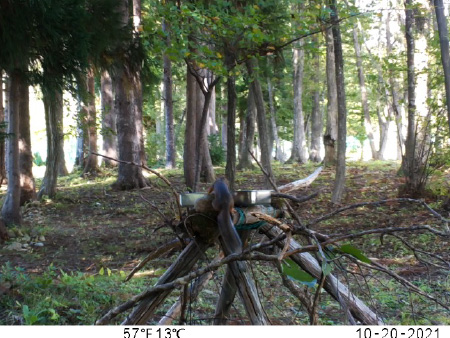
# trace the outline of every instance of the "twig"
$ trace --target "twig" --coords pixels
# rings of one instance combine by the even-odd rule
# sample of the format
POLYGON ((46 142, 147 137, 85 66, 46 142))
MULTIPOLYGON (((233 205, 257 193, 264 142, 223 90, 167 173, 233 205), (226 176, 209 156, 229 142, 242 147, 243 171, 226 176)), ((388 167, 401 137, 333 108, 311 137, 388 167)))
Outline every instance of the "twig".
POLYGON ((154 174, 166 183, 166 184, 171 190, 176 202, 178 208, 179 218, 181 221, 182 217, 182 211, 179 199, 179 195, 178 193, 168 179, 166 179, 163 175, 152 169, 142 164, 138 164, 134 162, 130 162, 116 159, 105 155, 94 152, 90 152, 91 154, 105 158, 116 162, 140 167, 154 174))
POLYGON ((313 325, 317 325, 318 316, 317 313, 316 309, 317 309, 319 299, 321 290, 322 289, 325 282, 326 276, 323 272, 322 272, 319 284, 316 291, 313 302, 312 308, 310 312, 310 324, 313 325))

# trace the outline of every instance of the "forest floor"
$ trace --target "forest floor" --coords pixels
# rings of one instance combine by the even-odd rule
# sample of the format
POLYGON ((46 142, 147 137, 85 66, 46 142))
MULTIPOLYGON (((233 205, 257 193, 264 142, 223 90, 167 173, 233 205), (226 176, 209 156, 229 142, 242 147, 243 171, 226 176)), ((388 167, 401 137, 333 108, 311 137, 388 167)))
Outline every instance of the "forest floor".
MULTIPOLYGON (((114 171, 106 170, 96 178, 82 178, 76 173, 60 179, 57 197, 27 204, 23 210, 24 225, 10 230, 12 240, 0 246, 0 324, 91 324, 109 309, 152 285, 177 256, 178 252, 173 252, 147 264, 146 268, 128 283, 124 284, 123 279, 148 253, 174 238, 173 232, 165 223, 161 213, 170 219, 175 217, 173 197, 163 182, 154 176, 150 177, 152 186, 138 191, 115 191, 110 188, 115 178, 114 171)), ((433 302, 409 291, 387 276, 375 271, 367 272, 365 280, 358 276, 358 266, 347 261, 333 271, 344 282, 389 324, 450 324, 449 312, 433 302)), ((351 242, 367 256, 386 266, 424 291, 450 305, 450 271, 438 270, 415 259, 413 252, 396 237, 375 235, 351 242)), ((316 225, 314 229, 327 234, 345 233, 392 226, 408 226, 426 224, 442 229, 442 224, 420 205, 393 202, 384 205, 352 209, 316 225)), ((341 206, 364 202, 396 198, 403 179, 397 175, 398 162, 353 162, 348 165, 346 194, 341 206)), ((273 324, 308 324, 308 316, 297 300, 283 287, 280 276, 271 263, 252 263, 252 268, 265 309, 273 324)), ((329 203, 335 174, 332 169, 324 169, 311 186, 296 192, 296 196, 304 196, 320 190, 319 196, 297 206, 298 213, 305 222, 330 212, 340 207, 329 203)), ((190 324, 210 324, 221 283, 220 269, 195 302, 189 304, 188 319, 190 324)), ((450 261, 449 238, 443 239, 425 232, 403 235, 413 247, 429 251, 450 261)), ((432 193, 424 200, 445 217, 450 217, 449 212, 440 209, 441 201, 438 196, 449 192, 450 172, 437 174, 430 185, 432 193)), ((320 324, 341 324, 346 322, 337 303, 323 293, 318 311, 320 324)), ((278 165, 275 169, 279 186, 304 177, 315 171, 313 166, 278 165)), ((263 189, 263 176, 256 170, 240 172, 235 185, 240 189, 263 189)), ((181 170, 161 171, 180 193, 185 189, 181 170)), ((239 303, 232 310, 232 324, 246 323, 244 310, 239 303)), ((156 312, 158 316, 163 315, 180 294, 176 290, 163 307, 156 312)), ((211 258, 217 254, 217 247, 208 251, 211 258)), ((258 242, 262 235, 255 234, 251 241, 258 242)), ((223 174, 223 168, 218 168, 218 175, 223 174)))

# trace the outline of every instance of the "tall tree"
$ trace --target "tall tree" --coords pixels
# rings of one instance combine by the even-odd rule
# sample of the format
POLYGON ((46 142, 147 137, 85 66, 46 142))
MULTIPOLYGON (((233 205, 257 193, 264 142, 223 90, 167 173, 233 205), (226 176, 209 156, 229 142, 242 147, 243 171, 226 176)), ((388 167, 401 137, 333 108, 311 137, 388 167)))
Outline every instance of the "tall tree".
MULTIPOLYGON (((280 139, 278 133, 278 129, 276 121, 276 108, 274 98, 274 87, 272 81, 270 77, 268 77, 267 80, 269 102, 270 122, 269 120, 271 130, 271 134, 275 143, 275 159, 280 162, 283 161, 283 155, 281 147, 280 139)), ((273 145, 273 142, 269 143, 273 145)))
POLYGON ((20 177, 21 196, 20 197, 20 205, 24 205, 26 203, 36 199, 35 183, 32 170, 33 164, 33 157, 31 147, 30 122, 29 97, 29 88, 27 80, 20 82, 20 87, 19 89, 21 97, 19 111, 19 155, 20 177))
POLYGON ((122 190, 126 190, 145 187, 147 183, 142 173, 141 165, 143 158, 142 111, 141 80, 140 76, 141 66, 141 47, 139 35, 137 33, 133 34, 129 22, 130 3, 126 0, 120 0, 118 7, 121 18, 118 25, 128 32, 128 39, 122 42, 119 46, 116 54, 118 58, 114 65, 114 74, 113 78, 115 97, 115 103, 117 111, 117 126, 118 140, 119 160, 124 161, 119 164, 117 181, 112 185, 117 189, 122 190), (131 162, 137 165, 130 165, 123 162, 131 162))
POLYGON ((337 159, 336 175, 332 197, 332 203, 339 203, 342 199, 345 187, 346 155, 346 135, 347 131, 346 124, 347 120, 346 101, 344 73, 344 66, 341 35, 338 12, 336 4, 336 0, 330 0, 330 13, 334 43, 334 47, 337 93, 338 119, 338 136, 337 159))
POLYGON ((446 100, 449 131, 450 133, 450 63, 449 40, 448 29, 447 24, 447 20, 444 13, 444 9, 443 0, 434 0, 434 5, 438 30, 440 45, 441 55, 441 59, 443 67, 444 75, 445 86, 446 100))
POLYGON ((256 108, 255 103, 253 86, 250 85, 248 90, 245 119, 245 130, 242 131, 243 135, 243 139, 242 146, 239 157, 239 162, 237 166, 237 170, 248 169, 253 169, 252 159, 249 151, 253 151, 254 138, 255 134, 255 130, 256 108))
MULTIPOLYGON (((4 94, 4 90, 3 71, 4 70, 0 69, 0 134, 1 132, 6 134, 6 130, 4 129, 5 117, 5 108, 3 100, 4 94)), ((6 165, 5 158, 6 160, 5 153, 5 137, 0 137, 0 187, 6 179, 6 165)))
POLYGON ((19 143, 18 141, 19 131, 20 109, 22 105, 20 104, 21 96, 21 85, 25 80, 24 72, 19 67, 9 72, 9 80, 10 82, 8 90, 9 95, 8 120, 8 134, 6 145, 8 159, 7 164, 7 169, 8 187, 5 200, 1 212, 4 223, 8 226, 15 224, 20 224, 22 220, 20 210, 20 196, 21 192, 20 185, 20 176, 19 143))
POLYGON ((268 176, 266 179, 266 186, 270 187, 269 179, 274 180, 274 175, 272 170, 271 161, 271 155, 269 152, 268 136, 267 119, 263 97, 262 89, 257 71, 258 67, 258 63, 256 59, 252 57, 252 59, 247 60, 246 64, 248 73, 251 80, 251 86, 253 87, 257 116, 258 135, 260 144, 261 154, 261 164, 265 171, 268 176))
MULTIPOLYGON (((164 67, 163 72, 164 91, 163 96, 164 103, 166 139, 166 168, 170 169, 175 168, 176 151, 175 146, 174 122, 173 101, 173 97, 172 93, 173 89, 172 80, 172 63, 167 53, 164 53, 163 58, 164 67)), ((171 44, 170 33, 167 27, 168 23, 164 20, 162 24, 163 28, 163 32, 167 33, 166 40, 167 48, 170 48, 171 44)))
POLYGON ((304 124, 303 103, 302 99, 303 91, 304 59, 303 40, 300 40, 295 47, 293 51, 293 56, 294 72, 293 76, 294 84, 293 88, 294 92, 294 112, 293 123, 294 133, 291 157, 289 161, 301 163, 306 163, 307 159, 306 150, 306 138, 304 124))
MULTIPOLYGON (((116 126, 117 112, 114 106, 114 102, 112 80, 109 72, 106 70, 101 73, 101 99, 102 121, 102 130, 103 144, 102 148, 105 155, 113 158, 117 158, 117 128, 116 126)), ((117 167, 117 162, 107 159, 103 159, 103 162, 106 167, 117 167)))
POLYGON ((327 90, 327 110, 326 129, 324 137, 325 155, 324 161, 325 165, 335 165, 337 161, 337 150, 336 152, 338 135, 338 114, 336 76, 335 58, 333 34, 332 29, 328 28, 325 33, 326 39, 326 68, 327 90))
POLYGON ((86 121, 86 125, 88 154, 87 154, 85 166, 83 171, 83 175, 96 175, 99 170, 98 165, 97 156, 92 154, 93 152, 97 153, 97 130, 96 119, 95 96, 95 82, 94 71, 92 67, 87 72, 87 101, 88 101, 86 106, 87 110, 86 121))
MULTIPOLYGON (((314 162, 321 162, 321 157, 320 150, 322 130, 322 116, 320 104, 320 93, 319 89, 320 83, 320 76, 321 72, 320 65, 320 54, 316 51, 313 60, 313 85, 314 87, 312 95, 312 102, 311 125, 311 135, 310 160, 314 162)), ((314 43, 317 45, 318 43, 317 38, 313 38, 314 43)))

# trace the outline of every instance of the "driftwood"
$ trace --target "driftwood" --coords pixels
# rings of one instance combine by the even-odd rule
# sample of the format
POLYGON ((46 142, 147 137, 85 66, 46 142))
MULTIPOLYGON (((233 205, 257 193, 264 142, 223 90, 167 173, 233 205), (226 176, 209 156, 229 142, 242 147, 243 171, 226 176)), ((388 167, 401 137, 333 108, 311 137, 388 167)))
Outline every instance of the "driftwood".
POLYGON ((284 193, 290 192, 290 191, 298 189, 303 188, 310 185, 318 176, 322 170, 324 168, 322 167, 318 167, 312 174, 307 177, 303 179, 298 180, 279 187, 278 188, 279 192, 284 193))

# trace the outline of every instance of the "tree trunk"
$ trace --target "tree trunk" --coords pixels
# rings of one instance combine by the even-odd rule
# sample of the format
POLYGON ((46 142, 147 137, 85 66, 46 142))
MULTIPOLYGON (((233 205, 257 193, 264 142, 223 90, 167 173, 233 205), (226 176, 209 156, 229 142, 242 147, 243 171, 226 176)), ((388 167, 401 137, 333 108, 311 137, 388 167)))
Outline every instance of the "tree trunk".
POLYGON ((187 69, 186 84, 186 123, 185 134, 184 153, 183 160, 185 184, 190 190, 194 189, 195 181, 196 155, 197 155, 196 146, 196 136, 197 124, 196 103, 197 98, 196 89, 196 81, 193 75, 187 69))
POLYGON ((345 160, 346 150, 346 101, 344 75, 344 69, 342 45, 339 20, 336 4, 336 0, 331 0, 330 7, 331 12, 330 15, 333 26, 332 31, 333 32, 334 44, 336 75, 337 94, 338 112, 338 137, 337 160, 336 175, 332 198, 332 203, 339 203, 343 197, 345 186, 345 178, 346 164, 345 160))
MULTIPOLYGON (((316 53, 313 60, 314 64, 314 71, 313 76, 314 88, 312 98, 313 103, 312 107, 311 122, 311 135, 310 160, 314 162, 321 162, 321 157, 320 152, 322 128, 322 116, 320 104, 320 94, 319 89, 320 85, 319 81, 320 69, 320 55, 316 53)), ((316 44, 318 43, 317 38, 313 39, 316 44)))
MULTIPOLYGON (((114 106, 114 101, 112 83, 111 77, 108 71, 104 71, 101 75, 101 98, 102 120, 103 153, 107 156, 114 158, 118 158, 117 139, 117 129, 116 124, 117 116, 117 112, 114 106)), ((106 167, 117 167, 117 162, 103 158, 102 161, 106 167)))
POLYGON ((355 23, 353 27, 353 39, 355 52, 359 83, 364 121, 364 126, 369 142, 373 159, 377 159, 378 153, 375 144, 372 125, 370 114, 367 94, 367 90, 365 81, 365 77, 361 54, 361 51, 358 34, 357 23, 355 23))
POLYGON ((450 133, 450 65, 449 42, 448 29, 447 24, 447 20, 444 13, 444 9, 443 0, 434 0, 434 4, 438 29, 439 39, 440 41, 441 59, 443 66, 445 84, 446 100, 449 131, 450 133))
MULTIPOLYGON (((163 54, 163 73, 164 91, 163 95, 164 105, 165 119, 166 141, 166 163, 165 168, 170 169, 175 168, 176 164, 176 156, 174 128, 173 100, 172 93, 173 89, 172 82, 172 64, 170 59, 167 54, 163 54)), ((168 48, 171 46, 170 35, 168 28, 168 24, 163 19, 162 27, 167 36, 166 39, 166 43, 168 48)))
MULTIPOLYGON (((119 159, 125 162, 132 162, 140 166, 144 159, 142 115, 142 98, 140 72, 140 66, 135 66, 132 74, 129 70, 133 68, 131 64, 122 64, 116 66, 115 74, 113 80, 114 84, 115 100, 117 111, 117 123, 118 141, 119 159)), ((147 186, 147 183, 142 173, 142 167, 119 162, 118 175, 117 181, 113 185, 114 188, 120 190, 128 190, 147 186)), ((139 1, 133 0, 133 22, 135 25, 135 33, 133 43, 139 44, 138 28, 139 22, 139 1)), ((128 24, 129 18, 129 12, 128 1, 122 0, 120 5, 121 23, 125 28, 128 24)), ((124 45, 123 53, 127 54, 127 49, 124 45)), ((132 62, 130 59, 126 62, 132 62)))
POLYGON ((87 83, 88 101, 86 106, 87 110, 86 122, 87 140, 88 152, 85 165, 84 170, 82 175, 97 175, 99 170, 98 165, 97 156, 92 154, 92 152, 97 153, 97 136, 96 119, 95 96, 95 81, 93 69, 92 68, 88 71, 87 78, 87 83))
MULTIPOLYGON (((399 102, 398 87, 397 81, 395 79, 393 70, 389 68, 389 84, 391 89, 392 101, 392 109, 395 117, 395 121, 397 129, 398 154, 397 158, 402 159, 403 154, 403 148, 405 141, 403 134, 402 117, 402 109, 399 102)), ((388 11, 386 19, 386 37, 387 51, 388 55, 392 55, 393 47, 390 29, 390 23, 391 13, 388 11)))
MULTIPOLYGON (((5 139, 4 137, 0 137, 0 187, 6 180, 6 167, 5 158, 6 160, 5 153, 5 139)), ((4 88, 3 83, 3 70, 0 69, 0 132, 6 133, 6 129, 3 125, 5 122, 5 110, 3 102, 3 93, 4 88)))
POLYGON ((255 70, 257 67, 257 59, 251 59, 246 61, 247 70, 251 79, 253 88, 256 108, 257 114, 258 134, 260 143, 261 159, 261 164, 264 169, 269 177, 266 177, 266 188, 272 187, 271 186, 268 180, 270 179, 274 181, 274 176, 271 165, 271 155, 269 152, 268 137, 268 133, 265 108, 261 86, 259 80, 258 75, 255 70))
POLYGON ((326 67, 327 89, 327 120, 326 129, 324 137, 325 154, 324 163, 325 166, 335 165, 337 161, 336 150, 336 146, 338 135, 338 119, 337 100, 336 73, 333 36, 332 29, 330 28, 326 30, 326 67))
POLYGON ((43 88, 43 99, 45 111, 47 142, 47 155, 45 175, 40 189, 38 193, 39 200, 44 194, 51 198, 55 196, 56 192, 58 172, 58 164, 60 160, 61 153, 60 152, 61 148, 58 146, 63 138, 63 135, 58 127, 58 116, 62 115, 63 105, 63 96, 62 89, 53 89, 43 88))
POLYGON ((294 109, 293 126, 294 130, 292 152, 289 162, 306 163, 307 159, 306 150, 306 139, 304 125, 304 119, 302 101, 303 87, 304 57, 303 42, 301 39, 298 43, 298 48, 294 48, 293 53, 294 75, 294 84, 293 88, 294 92, 294 109))
POLYGON ((229 75, 227 79, 227 146, 227 150, 225 174, 228 181, 228 184, 231 191, 234 191, 235 185, 236 162, 235 131, 236 110, 237 100, 236 88, 235 79, 233 75, 229 75))
POLYGON ((6 146, 8 159, 7 164, 8 185, 6 195, 2 209, 2 217, 6 226, 21 224, 22 219, 20 212, 20 194, 21 196, 20 181, 19 141, 18 139, 21 102, 21 84, 24 80, 24 75, 18 70, 14 70, 8 75, 10 76, 9 93, 8 122, 8 133, 9 135, 6 140, 6 146))
POLYGON ((252 159, 249 151, 253 150, 254 139, 255 133, 255 127, 256 109, 254 95, 254 90, 252 85, 250 85, 248 91, 247 104, 247 108, 245 120, 245 129, 243 132, 244 137, 243 141, 243 145, 240 156, 240 161, 237 167, 238 170, 247 169, 253 169, 252 159))
POLYGON ((281 147, 280 140, 278 134, 278 128, 276 122, 276 109, 274 99, 274 90, 271 79, 267 77, 268 91, 269 100, 270 118, 270 124, 271 126, 273 139, 275 143, 275 159, 278 161, 282 162, 283 160, 283 153, 281 147))
POLYGON ((31 147, 30 124, 29 97, 29 89, 27 81, 22 78, 19 89, 21 98, 19 106, 19 155, 20 177, 20 186, 21 190, 20 195, 20 204, 21 206, 36 199, 35 183, 32 171, 33 163, 33 157, 31 147))

